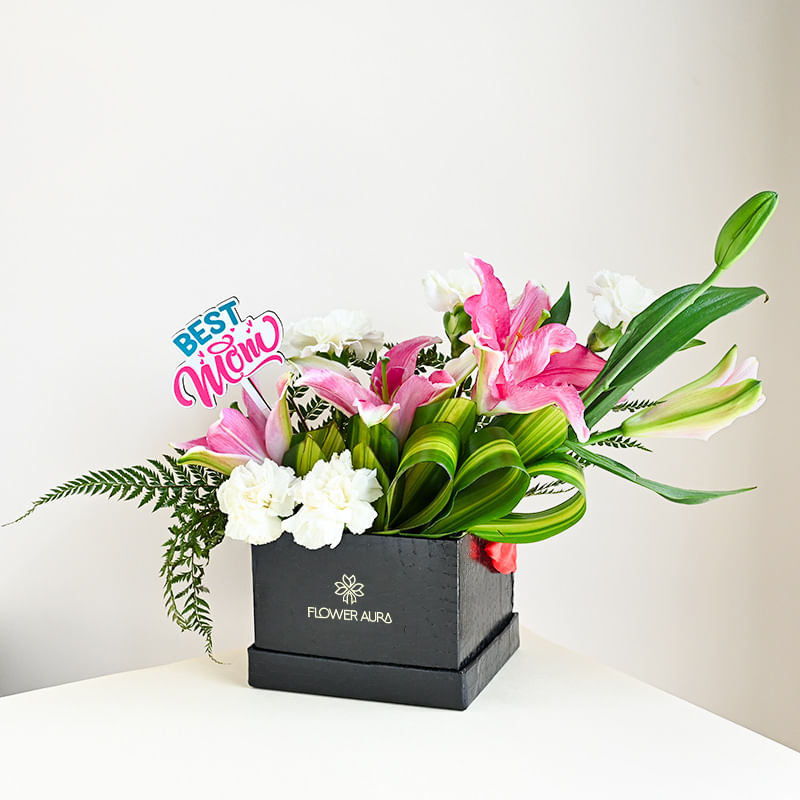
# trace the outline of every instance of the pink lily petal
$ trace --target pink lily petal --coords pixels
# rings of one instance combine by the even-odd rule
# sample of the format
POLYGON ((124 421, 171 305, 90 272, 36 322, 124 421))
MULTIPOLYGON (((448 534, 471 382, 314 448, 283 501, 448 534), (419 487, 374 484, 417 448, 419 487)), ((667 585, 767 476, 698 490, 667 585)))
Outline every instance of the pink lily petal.
POLYGON ((194 464, 212 469, 227 475, 229 475, 236 466, 246 464, 250 459, 247 455, 230 453, 218 453, 199 446, 191 449, 178 458, 178 463, 185 464, 194 464))
POLYGON ((229 453, 245 455, 262 463, 266 455, 263 434, 240 412, 234 409, 227 408, 222 410, 219 419, 210 426, 207 435, 208 448, 215 453, 229 453))
POLYGON ((357 382, 356 376, 345 366, 339 362, 320 356, 308 356, 306 357, 294 357, 289 360, 288 364, 299 368, 299 372, 303 373, 308 370, 313 369, 321 369, 335 372, 340 375, 357 382))
POLYGON ((544 289, 528 281, 525 287, 521 298, 516 307, 512 310, 510 320, 510 336, 520 338, 526 337, 537 329, 543 312, 551 310, 550 300, 544 289))
POLYGON ((567 352, 556 353, 551 356, 548 366, 539 374, 536 380, 545 385, 571 384, 581 391, 589 386, 605 364, 605 360, 582 345, 577 345, 567 352))
POLYGON ((476 402, 479 413, 484 414, 490 413, 500 398, 504 396, 507 382, 506 372, 507 358, 505 352, 487 348, 475 346, 473 350, 477 358, 478 372, 472 391, 472 399, 476 402))
POLYGON ((456 383, 460 383, 477 367, 477 361, 472 348, 467 348, 459 357, 450 360, 445 364, 444 369, 453 378, 456 383))
POLYGON ((292 434, 290 414, 288 407, 287 395, 290 373, 286 373, 277 382, 278 399, 274 409, 269 413, 264 426, 264 434, 266 455, 273 461, 280 465, 284 456, 288 449, 292 434))
POLYGON ((248 381, 245 381, 241 384, 242 388, 242 397, 245 408, 247 412, 247 417, 256 429, 264 431, 270 411, 269 407, 260 394, 255 386, 248 381))
POLYGON ((176 449, 187 451, 196 447, 207 447, 207 439, 206 436, 180 443, 170 443, 170 446, 176 449))
POLYGON ((504 350, 509 336, 510 324, 510 311, 506 292, 501 282, 495 277, 492 265, 466 254, 467 261, 480 279, 482 288, 480 293, 467 299, 464 304, 465 309, 472 319, 472 328, 481 344, 496 350, 504 350))
POLYGON ((441 384, 447 386, 448 388, 455 385, 455 379, 449 372, 444 369, 436 370, 425 376, 429 381, 435 385, 441 384))
POLYGON ((389 404, 372 405, 364 403, 357 399, 355 402, 359 415, 366 425, 370 427, 384 421, 392 413, 400 409, 399 403, 389 404))
POLYGON ((413 375, 404 382, 397 391, 394 399, 398 408, 387 419, 388 426, 395 434, 401 443, 406 440, 416 409, 420 406, 440 398, 455 386, 452 377, 443 371, 437 371, 442 375, 446 376, 435 382, 422 375, 413 375))
POLYGON ((578 437, 579 441, 584 442, 589 438, 589 431, 584 420, 584 405, 576 388, 570 385, 552 386, 545 386, 531 382, 513 387, 514 391, 496 405, 492 412, 496 414, 509 413, 528 413, 553 404, 561 408, 578 437))
MULTIPOLYGON (((420 336, 399 343, 387 351, 383 358, 388 359, 386 366, 386 396, 391 397, 401 384, 414 373, 418 354, 424 348, 440 342, 440 337, 420 336)), ((383 397, 383 371, 380 359, 372 373, 370 387, 375 394, 383 397)))
POLYGON ((521 382, 539 374, 547 367, 553 355, 559 353, 573 349, 576 344, 576 334, 569 328, 560 324, 550 324, 537 329, 524 338, 519 340, 517 344, 510 346, 510 360, 513 366, 514 378, 516 382, 521 382))
POLYGON ((314 389, 317 394, 338 409, 349 416, 355 415, 358 411, 356 400, 369 407, 383 404, 381 398, 368 389, 360 385, 356 380, 341 375, 326 369, 308 369, 297 382, 297 385, 306 385, 314 389))

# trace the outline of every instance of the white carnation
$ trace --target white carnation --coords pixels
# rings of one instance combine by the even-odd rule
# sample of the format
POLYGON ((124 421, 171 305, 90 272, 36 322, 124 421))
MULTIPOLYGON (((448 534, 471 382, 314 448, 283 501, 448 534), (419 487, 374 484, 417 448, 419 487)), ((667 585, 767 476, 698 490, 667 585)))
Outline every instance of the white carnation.
POLYGON ((288 326, 286 331, 284 352, 288 356, 308 357, 318 353, 334 353, 339 357, 346 347, 358 358, 363 358, 373 351, 380 349, 384 343, 383 332, 372 329, 369 319, 363 312, 350 311, 337 309, 325 316, 305 319, 288 326))
POLYGON ((600 322, 611 328, 615 328, 621 323, 628 323, 656 299, 655 292, 644 286, 632 275, 624 275, 607 270, 602 270, 596 274, 588 290, 594 298, 593 311, 600 322))
POLYGON ((300 482, 296 484, 294 492, 295 500, 303 505, 294 515, 283 522, 283 529, 293 533, 295 542, 309 549, 318 549, 324 546, 336 547, 341 540, 345 526, 353 534, 363 533, 373 522, 376 512, 371 503, 381 497, 382 491, 374 470, 364 469, 353 469, 349 450, 333 455, 330 461, 318 461, 300 482))
POLYGON ((216 489, 220 508, 228 517, 225 533, 228 537, 257 545, 275 541, 282 533, 281 518, 291 514, 295 505, 293 489, 297 479, 293 471, 287 467, 282 467, 268 459, 262 464, 251 460, 247 464, 234 467, 230 477, 216 489))
POLYGON ((468 267, 448 271, 445 275, 435 271, 431 271, 422 279, 428 305, 436 311, 445 312, 451 311, 458 305, 463 304, 465 300, 481 291, 480 281, 475 273, 468 267))

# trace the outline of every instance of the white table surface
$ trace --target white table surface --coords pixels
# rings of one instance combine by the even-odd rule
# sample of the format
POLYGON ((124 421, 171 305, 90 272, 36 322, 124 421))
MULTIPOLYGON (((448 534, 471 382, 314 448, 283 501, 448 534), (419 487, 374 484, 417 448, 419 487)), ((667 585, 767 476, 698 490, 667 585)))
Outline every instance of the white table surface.
POLYGON ((800 798, 800 754, 688 703, 523 631, 521 649, 465 713, 259 690, 247 686, 245 652, 236 654, 222 668, 203 658, 0 698, 0 798, 79 797, 202 797, 221 796, 279 798, 430 798, 703 798, 800 798))

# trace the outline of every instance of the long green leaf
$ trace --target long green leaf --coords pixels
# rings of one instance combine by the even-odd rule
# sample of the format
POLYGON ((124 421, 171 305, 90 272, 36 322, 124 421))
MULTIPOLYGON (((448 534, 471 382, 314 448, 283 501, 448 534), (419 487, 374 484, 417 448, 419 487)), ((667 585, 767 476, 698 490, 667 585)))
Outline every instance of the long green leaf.
POLYGON ((546 475, 575 487, 577 491, 566 500, 552 508, 537 512, 513 512, 501 518, 469 527, 469 532, 485 540, 512 543, 529 543, 543 540, 562 532, 576 524, 586 512, 586 488, 582 470, 572 458, 564 454, 552 454, 529 468, 530 477, 546 475))
POLYGON ((387 493, 388 519, 392 526, 401 529, 411 529, 425 524, 435 517, 447 505, 452 489, 452 482, 456 472, 461 441, 458 429, 449 422, 436 422, 421 426, 406 441, 399 467, 387 493))
POLYGON ((756 488, 750 487, 734 490, 710 491, 684 489, 653 481, 642 477, 628 467, 589 448, 571 442, 569 447, 582 459, 620 477, 652 491, 672 502, 683 504, 698 504, 722 497, 739 494, 756 488))
POLYGON ((305 438, 290 448, 285 455, 283 460, 283 464, 292 468, 299 477, 305 476, 318 461, 325 460, 325 456, 321 448, 310 435, 306 434, 305 438))
POLYGON ((346 448, 344 440, 335 422, 333 421, 324 426, 311 431, 308 434, 319 446, 326 460, 329 460, 333 454, 343 452, 346 448))
POLYGON ((563 411, 552 405, 527 414, 508 414, 495 417, 489 427, 501 427, 509 432, 525 465, 533 463, 544 455, 554 450, 565 441, 568 429, 567 421, 563 411))
POLYGON ((765 294, 763 289, 756 287, 734 288, 711 287, 668 324, 609 382, 608 377, 639 344, 657 322, 682 303, 697 289, 697 285, 688 285, 668 292, 635 317, 611 354, 605 366, 586 393, 589 397, 596 395, 585 412, 586 424, 591 428, 637 383, 659 365, 693 339, 697 334, 714 321, 745 306, 756 298, 765 294), (602 391, 598 396, 597 387, 601 387, 602 391))
POLYGON ((525 494, 529 485, 529 477, 511 436, 505 429, 498 427, 486 427, 474 433, 466 443, 465 458, 456 475, 453 488, 453 498, 445 514, 422 531, 425 536, 443 536, 462 532, 471 526, 506 514, 514 508, 525 494))
POLYGON ((382 423, 371 426, 367 426, 358 414, 351 419, 349 430, 348 441, 350 450, 354 451, 358 443, 364 443, 372 450, 390 479, 395 475, 399 460, 399 444, 396 436, 382 423))
POLYGON ((411 430, 413 432, 424 425, 436 422, 447 422, 453 424, 458 430, 463 442, 474 432, 477 415, 477 405, 469 398, 448 398, 421 406, 416 411, 412 425, 411 430))
POLYGON ((360 441, 351 452, 353 468, 357 469, 361 468, 374 469, 384 494, 373 504, 378 514, 372 526, 375 530, 380 530, 385 526, 387 497, 390 481, 382 465, 368 444, 360 441))

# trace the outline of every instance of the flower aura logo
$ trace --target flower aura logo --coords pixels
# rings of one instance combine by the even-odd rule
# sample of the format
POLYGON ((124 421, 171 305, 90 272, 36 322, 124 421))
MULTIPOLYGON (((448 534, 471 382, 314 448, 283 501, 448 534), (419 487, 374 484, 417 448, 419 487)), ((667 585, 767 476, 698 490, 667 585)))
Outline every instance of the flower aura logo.
POLYGON ((364 596, 364 584, 356 581, 355 575, 349 575, 343 574, 341 580, 335 581, 335 594, 342 597, 343 602, 347 604, 352 604, 357 602, 357 598, 364 596))

